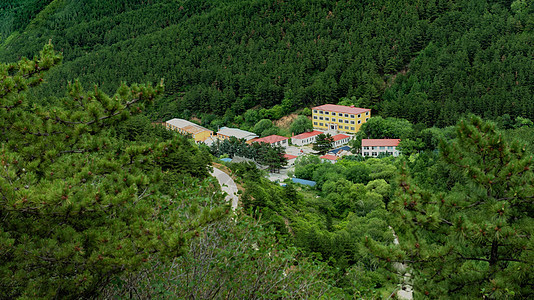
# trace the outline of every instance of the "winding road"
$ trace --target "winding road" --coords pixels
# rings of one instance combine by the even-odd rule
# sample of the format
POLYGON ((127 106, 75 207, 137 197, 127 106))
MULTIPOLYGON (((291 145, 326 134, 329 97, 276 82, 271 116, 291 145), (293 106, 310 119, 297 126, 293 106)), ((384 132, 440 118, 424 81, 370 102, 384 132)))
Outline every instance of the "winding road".
POLYGON ((227 193, 225 200, 231 202, 232 211, 236 209, 238 204, 238 198, 237 194, 238 190, 237 186, 232 178, 227 174, 217 168, 213 167, 213 172, 212 170, 211 175, 217 179, 221 187, 222 191, 227 193))

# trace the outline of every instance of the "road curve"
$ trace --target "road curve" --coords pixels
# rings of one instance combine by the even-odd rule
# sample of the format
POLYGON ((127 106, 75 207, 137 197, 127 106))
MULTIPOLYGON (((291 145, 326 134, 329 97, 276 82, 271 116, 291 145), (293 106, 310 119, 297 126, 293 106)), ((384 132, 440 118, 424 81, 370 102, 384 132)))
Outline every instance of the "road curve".
POLYGON ((227 193, 225 200, 231 202, 231 206, 234 211, 237 207, 238 203, 238 198, 237 194, 238 190, 237 186, 232 178, 227 174, 217 168, 213 167, 213 172, 212 170, 211 175, 217 179, 221 187, 222 191, 227 193))

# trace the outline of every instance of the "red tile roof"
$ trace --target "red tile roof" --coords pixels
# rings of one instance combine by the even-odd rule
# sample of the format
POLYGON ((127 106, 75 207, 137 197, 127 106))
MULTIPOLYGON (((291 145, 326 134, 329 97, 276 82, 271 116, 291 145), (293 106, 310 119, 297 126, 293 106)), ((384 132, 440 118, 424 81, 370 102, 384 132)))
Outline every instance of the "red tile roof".
POLYGON ((271 135, 269 136, 253 140, 255 142, 262 143, 260 142, 272 144, 278 142, 289 139, 286 137, 285 137, 277 135, 271 135))
POLYGON ((323 132, 315 130, 311 132, 307 132, 291 137, 294 139, 303 139, 318 135, 323 133, 323 132))
POLYGON ((334 155, 326 154, 328 155, 324 155, 319 158, 321 159, 336 160, 338 159, 338 157, 334 155))
POLYGON ((362 146, 398 146, 400 139, 362 139, 362 146))
POLYGON ((371 109, 352 107, 354 106, 346 106, 330 104, 327 104, 311 108, 314 110, 319 110, 344 113, 353 114, 360 114, 371 110, 371 109))
POLYGON ((333 140, 334 142, 337 141, 347 138, 350 138, 350 136, 343 134, 339 134, 334 136, 333 135, 333 140))
POLYGON ((288 154, 284 154, 284 157, 289 160, 299 157, 297 156, 288 154))

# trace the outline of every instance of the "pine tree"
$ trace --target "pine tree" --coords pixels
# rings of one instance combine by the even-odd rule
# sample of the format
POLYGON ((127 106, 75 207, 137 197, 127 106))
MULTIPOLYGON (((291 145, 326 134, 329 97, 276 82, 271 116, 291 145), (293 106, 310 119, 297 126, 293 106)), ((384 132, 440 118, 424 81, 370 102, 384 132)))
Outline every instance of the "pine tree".
POLYGON ((400 196, 389 204, 389 208, 398 219, 392 225, 399 235, 401 251, 376 247, 376 252, 386 260, 408 263, 415 281, 415 292, 434 298, 446 296, 465 298, 503 298, 508 297, 531 298, 534 294, 533 283, 534 259, 534 211, 533 207, 534 195, 533 157, 517 142, 508 143, 492 123, 488 123, 475 116, 459 123, 456 128, 458 136, 451 144, 440 142, 441 159, 450 166, 450 178, 444 180, 451 182, 450 191, 440 193, 421 189, 414 184, 405 170, 400 179, 400 196))
POLYGON ((317 135, 316 140, 312 147, 313 150, 318 152, 316 153, 322 155, 328 152, 332 147, 334 140, 333 142, 333 137, 329 134, 321 134, 317 135))
MULTIPOLYGON (((182 152, 194 156, 199 154, 186 150, 191 144, 162 142, 155 144, 123 144, 115 138, 110 128, 131 114, 138 113, 163 92, 163 85, 122 85, 114 96, 110 97, 95 87, 94 91, 86 92, 77 81, 69 86, 68 97, 60 99, 58 107, 41 107, 25 100, 24 91, 41 83, 46 71, 60 62, 61 58, 50 44, 45 46, 39 57, 24 59, 16 63, 0 66, 0 298, 54 298, 93 297, 114 278, 122 274, 138 270, 155 258, 175 257, 183 253, 189 230, 193 230, 201 223, 193 213, 177 210, 178 200, 161 193, 158 189, 171 183, 163 181, 163 171, 178 169, 163 158, 182 152)), ((193 166, 203 177, 207 172, 207 162, 195 161, 193 166)), ((207 222, 212 214, 205 210, 201 219, 207 222)))

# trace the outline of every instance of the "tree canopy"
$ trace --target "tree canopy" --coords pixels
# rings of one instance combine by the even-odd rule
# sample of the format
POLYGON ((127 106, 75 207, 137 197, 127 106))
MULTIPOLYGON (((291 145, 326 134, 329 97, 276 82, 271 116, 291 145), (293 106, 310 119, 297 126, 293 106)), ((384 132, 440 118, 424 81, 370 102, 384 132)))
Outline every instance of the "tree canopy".
POLYGON ((106 93, 113 93, 121 82, 156 82, 164 76, 167 86, 161 100, 148 111, 152 119, 214 115, 229 123, 249 109, 266 109, 262 118, 278 118, 295 109, 327 103, 335 103, 339 100, 369 108, 386 117, 400 117, 412 122, 441 127, 453 125, 466 113, 471 112, 491 119, 505 114, 515 117, 534 118, 532 74, 533 64, 532 30, 534 26, 533 5, 528 1, 475 0, 437 1, 380 0, 368 2, 354 1, 335 2, 323 0, 305 1, 231 0, 219 1, 159 0, 149 1, 127 0, 54 1, 44 0, 16 0, 0 5, 0 61, 13 61, 33 54, 50 38, 65 54, 65 63, 48 74, 49 84, 29 93, 42 102, 64 90, 68 82, 78 78, 86 88, 96 82, 106 93))
POLYGON ((42 82, 42 75, 62 59, 48 44, 34 60, 23 59, 17 63, 0 65, 0 123, 1 139, 0 162, 2 170, 0 176, 0 298, 36 298, 93 297, 117 275, 135 271, 156 257, 163 260, 183 254, 190 231, 220 215, 225 208, 218 206, 216 202, 206 202, 201 190, 208 186, 199 182, 207 177, 210 159, 183 137, 176 137, 168 141, 153 141, 149 143, 124 143, 113 134, 113 127, 131 114, 139 113, 163 91, 163 85, 122 85, 112 97, 96 88, 92 91, 85 91, 77 81, 69 86, 68 96, 57 100, 58 106, 43 107, 27 100, 24 92, 42 82), (197 181, 196 188, 185 189, 178 195, 173 188, 172 174, 186 174, 190 181, 197 181), (198 204, 193 211, 177 208, 193 201, 198 204))
POLYGON ((400 251, 378 247, 374 250, 389 261, 400 261, 408 264, 415 280, 415 290, 422 295, 437 297, 444 295, 455 295, 468 298, 484 297, 495 298, 515 297, 530 298, 534 293, 532 285, 534 261, 533 244, 534 212, 532 208, 534 191, 533 157, 522 144, 515 141, 507 141, 492 123, 485 122, 477 117, 472 117, 459 123, 456 127, 458 137, 450 143, 441 143, 441 160, 448 166, 450 186, 443 191, 420 188, 405 170, 400 177, 400 195, 388 206, 395 217, 392 225, 399 235, 400 251))

